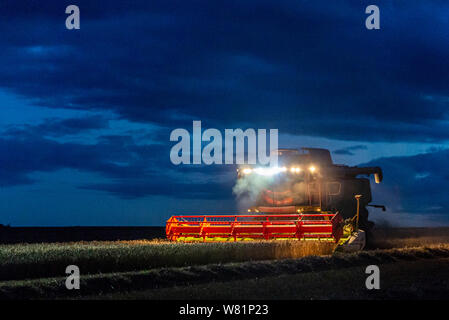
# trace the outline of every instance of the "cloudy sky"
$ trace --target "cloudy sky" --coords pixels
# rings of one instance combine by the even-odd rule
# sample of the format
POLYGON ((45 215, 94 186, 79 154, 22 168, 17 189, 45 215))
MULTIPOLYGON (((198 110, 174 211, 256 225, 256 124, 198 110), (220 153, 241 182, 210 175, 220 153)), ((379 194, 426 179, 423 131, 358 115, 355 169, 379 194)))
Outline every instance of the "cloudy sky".
POLYGON ((332 151, 335 162, 353 165, 379 165, 384 169, 385 182, 374 187, 374 202, 387 205, 387 213, 372 212, 373 219, 397 224, 448 225, 449 221, 449 8, 448 1, 379 1, 381 30, 365 29, 365 8, 373 1, 229 1, 168 0, 160 1, 3 1, 0 8, 0 223, 16 226, 108 225, 161 225, 173 213, 231 212, 237 209, 231 187, 235 181, 235 166, 176 166, 170 163, 170 132, 177 127, 191 130, 192 120, 201 120, 204 128, 278 128, 280 133, 279 144, 283 147, 325 147, 332 151), (66 30, 65 7, 77 3, 81 12, 81 30, 66 30))

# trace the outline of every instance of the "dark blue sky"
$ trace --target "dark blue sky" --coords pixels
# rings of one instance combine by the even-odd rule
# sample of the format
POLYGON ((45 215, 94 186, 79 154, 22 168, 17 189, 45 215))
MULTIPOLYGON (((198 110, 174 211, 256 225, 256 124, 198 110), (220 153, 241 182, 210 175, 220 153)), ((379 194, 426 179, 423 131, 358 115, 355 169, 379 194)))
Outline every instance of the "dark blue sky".
POLYGON ((193 120, 201 120, 205 128, 278 128, 282 147, 322 147, 331 149, 336 163, 380 165, 384 168, 385 183, 374 187, 374 200, 389 206, 389 213, 376 213, 378 218, 418 225, 447 225, 449 220, 449 165, 449 3, 445 1, 240 1, 3 1, 0 7, 0 223, 16 225, 160 225, 173 213, 231 212, 236 209, 232 188, 235 178, 235 168, 231 166, 175 166, 170 163, 170 131, 176 128, 191 128, 193 120), (365 29, 365 7, 377 3, 381 12, 381 30, 365 29), (81 30, 67 30, 65 8, 71 4, 79 5, 81 13, 81 30))

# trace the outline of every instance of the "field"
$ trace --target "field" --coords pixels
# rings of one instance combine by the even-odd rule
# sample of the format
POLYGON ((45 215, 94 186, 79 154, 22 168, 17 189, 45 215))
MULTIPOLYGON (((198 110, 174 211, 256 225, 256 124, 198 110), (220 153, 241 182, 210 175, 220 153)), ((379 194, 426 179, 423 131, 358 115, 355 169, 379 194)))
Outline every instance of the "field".
MULTIPOLYGON (((9 238, 13 244, 0 244, 0 299, 193 299, 257 299, 358 299, 445 298, 449 292, 449 228, 376 229, 370 250, 357 253, 333 253, 334 245, 330 243, 306 243, 291 241, 266 241, 239 243, 174 244, 159 239, 134 240, 54 242, 42 243, 17 243, 9 238), (366 278, 365 267, 371 264, 379 265, 381 272, 381 290, 367 291, 364 284, 366 278), (81 273, 81 290, 67 290, 65 286, 65 267, 71 264, 78 265, 81 273)), ((90 240, 89 231, 81 232, 79 228, 75 237, 66 232, 63 240, 90 240)), ((132 232, 121 228, 121 236, 128 234, 127 239, 132 239, 132 232)), ((110 239, 114 233, 109 230, 106 238, 96 231, 99 239, 110 239)), ((53 240, 57 238, 53 229, 53 240)))

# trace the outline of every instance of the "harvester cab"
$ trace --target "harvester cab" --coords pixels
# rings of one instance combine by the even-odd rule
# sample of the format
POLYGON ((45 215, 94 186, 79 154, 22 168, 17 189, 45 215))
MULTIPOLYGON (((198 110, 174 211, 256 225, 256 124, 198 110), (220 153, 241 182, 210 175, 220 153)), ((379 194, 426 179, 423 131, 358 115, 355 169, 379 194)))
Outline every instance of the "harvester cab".
POLYGON ((250 192, 257 195, 247 214, 192 216, 173 216, 167 222, 166 230, 168 239, 176 241, 237 241, 263 239, 270 240, 280 240, 285 239, 298 240, 333 241, 340 244, 347 244, 352 248, 358 248, 364 245, 365 231, 369 231, 373 224, 368 219, 367 206, 384 207, 377 205, 370 205, 371 199, 370 179, 365 176, 374 175, 376 184, 382 181, 382 170, 378 167, 353 167, 333 164, 329 149, 303 148, 299 149, 278 149, 278 166, 272 167, 243 166, 238 169, 237 178, 246 180, 244 184, 256 188, 250 192))

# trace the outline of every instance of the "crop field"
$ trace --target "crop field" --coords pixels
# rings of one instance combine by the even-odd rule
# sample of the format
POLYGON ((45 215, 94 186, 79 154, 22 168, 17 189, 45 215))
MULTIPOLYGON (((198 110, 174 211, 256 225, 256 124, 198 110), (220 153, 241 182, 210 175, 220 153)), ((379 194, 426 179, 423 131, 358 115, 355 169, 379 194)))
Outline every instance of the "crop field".
POLYGON ((178 299, 275 298, 279 299, 390 298, 416 297, 441 298, 449 293, 448 275, 449 257, 449 228, 409 228, 405 229, 380 229, 375 232, 370 249, 357 253, 334 253, 335 244, 325 242, 271 241, 216 243, 171 243, 161 239, 109 241, 83 241, 60 243, 24 243, 0 245, 0 299, 178 299), (388 270, 382 281, 384 288, 376 293, 367 293, 364 284, 365 275, 364 268, 371 264, 379 265, 382 270, 388 270), (81 275, 81 290, 67 290, 65 286, 65 267, 73 264, 79 267, 81 275))
POLYGON ((155 240, 151 241, 90 242, 61 244, 28 244, 6 245, 0 246, 0 280, 16 280, 55 276, 60 275, 67 265, 73 264, 78 266, 84 274, 91 274, 145 270, 157 268, 178 267, 200 265, 215 263, 239 262, 255 260, 267 260, 293 258, 298 258, 311 255, 328 255, 332 253, 335 247, 335 243, 319 242, 306 243, 294 241, 285 242, 267 241, 241 243, 173 243, 155 240))

